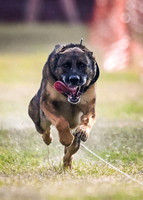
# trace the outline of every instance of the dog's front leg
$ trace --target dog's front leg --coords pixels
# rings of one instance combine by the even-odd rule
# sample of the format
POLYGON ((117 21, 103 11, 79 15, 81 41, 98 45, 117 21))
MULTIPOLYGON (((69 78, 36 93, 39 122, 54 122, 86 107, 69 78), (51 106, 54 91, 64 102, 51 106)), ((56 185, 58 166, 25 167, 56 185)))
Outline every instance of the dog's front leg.
POLYGON ((63 159, 65 169, 66 167, 71 168, 72 166, 73 154, 75 154, 78 150, 80 146, 80 141, 86 141, 86 140, 88 137, 90 131, 95 121, 95 105, 91 104, 93 105, 87 106, 88 105, 84 106, 86 107, 82 106, 83 115, 81 117, 81 121, 79 125, 73 134, 74 134, 75 137, 74 138, 73 143, 69 146, 65 148, 65 155, 63 159))
POLYGON ((86 106, 84 110, 83 111, 83 115, 81 117, 81 121, 79 125, 73 134, 75 136, 79 138, 80 140, 85 141, 86 141, 88 137, 92 127, 95 122, 95 103, 94 105, 90 105, 86 106))
POLYGON ((73 136, 70 131, 69 124, 65 119, 65 118, 59 115, 54 108, 53 104, 52 103, 43 101, 41 104, 41 108, 48 120, 56 127, 58 131, 59 137, 61 144, 63 144, 65 146, 69 146, 72 142, 74 137, 73 136))
POLYGON ((71 170, 72 166, 73 154, 75 154, 78 150, 80 146, 80 139, 79 138, 75 136, 73 141, 71 145, 67 147, 65 147, 65 155, 63 159, 64 168, 70 168, 71 170))

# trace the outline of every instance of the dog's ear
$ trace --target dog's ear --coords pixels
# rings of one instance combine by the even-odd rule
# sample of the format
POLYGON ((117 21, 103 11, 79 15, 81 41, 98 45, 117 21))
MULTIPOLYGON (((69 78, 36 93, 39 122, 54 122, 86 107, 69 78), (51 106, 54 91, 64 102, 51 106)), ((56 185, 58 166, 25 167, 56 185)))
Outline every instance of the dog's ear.
POLYGON ((94 53, 90 51, 84 46, 82 46, 80 47, 83 52, 90 58, 88 59, 94 59, 93 54, 94 53))
POLYGON ((94 67, 95 67, 95 75, 90 84, 90 85, 96 82, 99 77, 100 73, 99 67, 97 63, 97 61, 94 67))
POLYGON ((88 86, 84 88, 84 92, 93 84, 96 82, 99 77, 100 73, 100 71, 97 63, 94 58, 94 63, 93 61, 95 74, 94 78, 93 78, 88 86))
POLYGON ((95 75, 90 84, 90 85, 96 82, 99 77, 100 73, 99 67, 93 55, 93 52, 90 51, 85 47, 83 50, 87 55, 91 61, 92 62, 92 66, 93 70, 95 73, 95 75))
POLYGON ((94 71, 95 71, 95 75, 91 83, 92 85, 95 81, 96 82, 99 77, 100 73, 99 67, 93 55, 93 52, 89 51, 86 51, 87 54, 89 58, 92 62, 92 66, 94 71))
POLYGON ((59 54, 63 47, 62 45, 56 45, 54 50, 53 51, 49 56, 48 60, 48 64, 51 69, 54 67, 57 60, 59 56, 59 54))
POLYGON ((63 47, 63 46, 58 44, 58 45, 55 46, 55 48, 49 56, 47 61, 43 69, 43 78, 46 77, 47 77, 47 69, 48 67, 50 71, 53 75, 54 77, 54 66, 55 66, 59 56, 59 53, 63 47))

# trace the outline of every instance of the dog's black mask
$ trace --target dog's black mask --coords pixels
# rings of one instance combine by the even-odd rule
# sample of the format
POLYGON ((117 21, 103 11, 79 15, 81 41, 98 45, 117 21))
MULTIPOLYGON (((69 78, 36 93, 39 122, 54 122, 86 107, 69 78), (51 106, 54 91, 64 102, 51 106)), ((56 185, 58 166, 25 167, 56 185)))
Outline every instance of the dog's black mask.
POLYGON ((60 77, 59 77, 68 87, 72 87, 81 86, 85 84, 86 84, 88 78, 87 75, 92 70, 90 69, 91 63, 90 59, 85 54, 83 51, 76 47, 72 49, 67 49, 65 52, 61 53, 57 63, 56 72, 57 70, 59 75, 60 73, 60 77), (61 72, 62 70, 62 74, 61 72))
POLYGON ((86 47, 79 45, 75 45, 71 44, 64 47, 58 46, 50 56, 48 61, 50 68, 50 70, 56 82, 55 87, 57 90, 67 96, 68 96, 68 101, 71 103, 77 103, 80 101, 80 97, 82 93, 86 91, 86 89, 98 79, 99 75, 99 69, 97 64, 92 54, 86 47))

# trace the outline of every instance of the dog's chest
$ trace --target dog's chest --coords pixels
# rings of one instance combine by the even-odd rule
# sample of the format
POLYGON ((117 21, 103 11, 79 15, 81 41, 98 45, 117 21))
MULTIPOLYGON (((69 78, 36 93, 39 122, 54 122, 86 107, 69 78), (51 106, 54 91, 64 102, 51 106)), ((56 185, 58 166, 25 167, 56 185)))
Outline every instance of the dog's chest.
POLYGON ((82 114, 78 106, 70 103, 69 102, 57 101, 53 101, 53 106, 54 106, 56 110, 60 117, 61 114, 69 123, 70 127, 71 128, 75 128, 79 123, 81 115, 82 114))

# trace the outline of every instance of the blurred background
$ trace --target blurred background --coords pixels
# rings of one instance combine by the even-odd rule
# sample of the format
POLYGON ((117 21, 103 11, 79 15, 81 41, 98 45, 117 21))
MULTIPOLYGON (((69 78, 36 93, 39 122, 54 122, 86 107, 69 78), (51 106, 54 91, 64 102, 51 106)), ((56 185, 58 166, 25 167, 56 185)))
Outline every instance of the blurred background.
MULTIPOLYGON (((133 63, 135 62, 137 66, 135 67, 143 68, 143 62, 141 58, 143 54, 142 42, 143 28, 143 4, 142 0, 120 0, 122 1, 114 0, 115 1, 107 0, 70 0, 72 1, 64 0, 25 0, 21 1, 17 0, 9 1, 11 0, 0 0, 0 22, 4 24, 7 23, 12 24, 17 22, 17 36, 13 31, 13 36, 11 32, 11 39, 7 35, 11 29, 7 31, 6 35, 3 31, 0 36, 1 48, 3 51, 14 42, 16 46, 20 45, 20 39, 23 38, 24 44, 27 40, 31 40, 30 34, 32 35, 32 39, 38 40, 34 42, 36 46, 40 39, 41 46, 44 42, 47 45, 65 42, 79 42, 81 37, 84 36, 85 42, 93 46, 93 49, 99 49, 103 57, 103 67, 107 70, 116 70, 128 67, 133 67, 133 63), (43 25, 54 24, 56 23, 67 26, 71 25, 78 28, 72 32, 68 29, 63 27, 63 33, 59 32, 62 30, 55 26, 42 28, 43 26, 36 29, 28 30, 21 24, 30 24, 30 26, 37 23, 43 25), (87 30, 82 30, 83 28, 87 30)), ((31 48, 31 46, 28 42, 29 46, 27 48, 31 48)), ((24 46, 20 48, 25 48, 24 46)))
POLYGON ((143 54, 143 0, 113 0, 31 0, 25 0, 21 1, 17 0, 0 0, 0 85, 1 93, 0 97, 1 121, 1 126, 7 126, 9 125, 22 128, 28 124, 33 125, 27 115, 27 107, 31 98, 37 91, 40 85, 42 69, 50 53, 56 44, 79 43, 81 38, 85 38, 83 44, 87 46, 93 52, 100 67, 101 73, 97 90, 98 96, 97 107, 99 117, 106 118, 111 118, 111 116, 130 117, 133 111, 137 119, 143 119, 143 91, 142 87, 143 81, 143 62, 142 58, 143 54))

